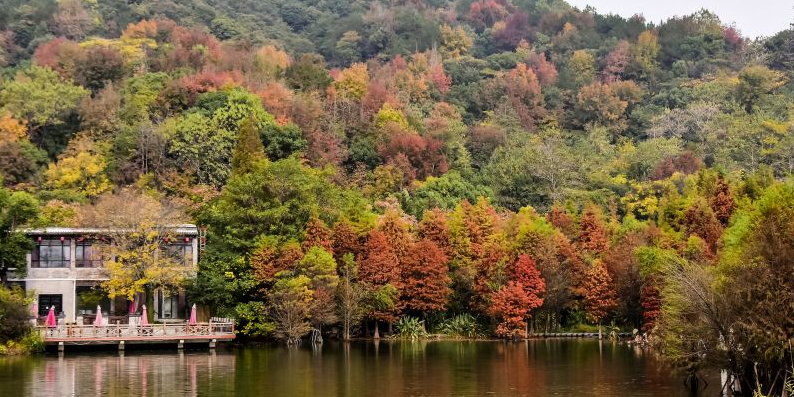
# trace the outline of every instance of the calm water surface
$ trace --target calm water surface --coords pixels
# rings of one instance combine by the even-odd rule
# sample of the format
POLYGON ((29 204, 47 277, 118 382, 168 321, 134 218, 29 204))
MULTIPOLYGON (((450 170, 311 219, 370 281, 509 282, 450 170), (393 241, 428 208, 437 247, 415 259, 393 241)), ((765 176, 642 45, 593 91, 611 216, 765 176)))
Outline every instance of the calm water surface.
MULTIPOLYGON (((209 351, 129 351, 124 354, 67 351, 65 355, 0 358, 0 396, 168 396, 172 395, 207 396, 483 396, 688 396, 679 377, 675 377, 649 353, 626 345, 592 340, 540 340, 520 343, 494 342, 363 342, 350 344, 328 343, 315 350, 308 346, 290 349, 276 346, 209 351)), ((709 379, 710 385, 703 396, 718 396, 718 380, 709 379)))

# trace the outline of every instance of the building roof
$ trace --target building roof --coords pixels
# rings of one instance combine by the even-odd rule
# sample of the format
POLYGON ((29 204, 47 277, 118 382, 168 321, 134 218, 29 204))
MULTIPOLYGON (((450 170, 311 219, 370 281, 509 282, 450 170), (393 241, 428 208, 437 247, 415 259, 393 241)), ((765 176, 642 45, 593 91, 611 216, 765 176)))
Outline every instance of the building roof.
MULTIPOLYGON (((70 228, 72 227, 46 227, 42 228, 19 229, 22 232, 29 235, 71 235, 102 234, 114 232, 122 232, 125 230, 110 228, 84 227, 70 228)), ((181 224, 179 225, 170 225, 165 227, 169 232, 180 235, 191 236, 198 236, 198 226, 191 224, 181 224)))

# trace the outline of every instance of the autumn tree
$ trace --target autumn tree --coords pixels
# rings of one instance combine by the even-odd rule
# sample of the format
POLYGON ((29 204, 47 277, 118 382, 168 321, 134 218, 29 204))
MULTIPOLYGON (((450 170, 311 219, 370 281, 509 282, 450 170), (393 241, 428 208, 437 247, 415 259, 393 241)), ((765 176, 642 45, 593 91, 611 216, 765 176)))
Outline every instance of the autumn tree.
POLYGON ((333 226, 332 233, 332 247, 335 259, 340 263, 346 254, 352 254, 354 259, 358 255, 362 248, 359 239, 358 232, 352 223, 346 219, 342 219, 333 226))
MULTIPOLYGON (((371 294, 377 294, 381 291, 387 291, 383 287, 389 286, 398 294, 402 287, 401 276, 398 257, 384 232, 375 229, 371 231, 359 260, 359 276, 361 281, 366 284, 371 294)), ((379 337, 378 321, 384 321, 390 323, 396 320, 397 311, 396 302, 386 299, 386 305, 375 305, 369 310, 368 317, 376 321, 375 336, 379 337)))
POLYGON ((525 332, 527 325, 525 320, 531 303, 531 300, 520 283, 513 281, 509 281, 506 285, 495 292, 491 296, 491 303, 488 309, 489 314, 501 320, 496 329, 496 334, 503 337, 515 337, 525 332))
POLYGON ((582 214, 579 225, 578 245, 585 251, 595 255, 605 252, 609 245, 609 235, 603 220, 601 212, 595 205, 588 205, 582 214))
POLYGON ((546 215, 546 220, 553 225, 570 239, 575 237, 577 234, 577 228, 576 221, 573 215, 569 213, 565 207, 556 203, 546 215))
POLYGON ((451 281, 448 274, 447 257, 441 249, 431 240, 423 239, 409 247, 406 260, 401 270, 402 286, 401 304, 407 311, 427 313, 431 312, 444 311, 451 292, 450 285, 451 281))
POLYGON ((323 221, 319 218, 313 215, 307 222, 302 245, 306 251, 313 247, 318 247, 332 254, 333 252, 331 232, 323 221))
POLYGON ((447 222, 447 216, 445 212, 437 208, 425 212, 419 225, 418 232, 418 237, 432 242, 446 254, 448 255, 450 250, 450 234, 447 222))
POLYGON ((724 178, 720 177, 717 182, 713 195, 709 200, 710 205, 715 215, 722 225, 726 226, 736 206, 735 200, 730 187, 724 178))
POLYGON ((593 125, 609 127, 618 131, 624 128, 622 125, 612 126, 620 122, 628 105, 629 104, 617 95, 611 86, 596 82, 582 87, 578 94, 574 111, 576 118, 581 125, 593 125))
POLYGON ((169 249, 171 242, 176 241, 173 226, 184 223, 184 216, 179 209, 166 202, 161 202, 142 193, 127 189, 115 194, 108 193, 100 197, 96 204, 82 208, 78 218, 78 224, 87 226, 104 228, 113 244, 102 244, 97 248, 102 258, 107 258, 104 262, 104 270, 109 278, 100 285, 111 299, 119 296, 131 300, 136 294, 144 293, 148 307, 153 307, 154 291, 171 294, 183 291, 188 280, 196 275, 192 258, 181 256, 181 251, 177 252, 169 249))
POLYGON ((526 326, 525 335, 528 335, 529 331, 528 327, 529 313, 534 309, 540 307, 543 303, 543 298, 546 288, 546 284, 537 268, 533 259, 529 255, 521 254, 515 263, 513 269, 513 280, 522 286, 527 298, 527 317, 525 321, 526 326))
POLYGON ((709 255, 714 255, 717 251, 718 244, 723 232, 723 227, 719 220, 712 209, 704 199, 698 198, 686 209, 682 222, 687 235, 695 235, 702 239, 707 245, 709 255))
POLYGON ((596 260, 591 266, 583 289, 584 303, 588 319, 593 322, 598 324, 599 330, 599 339, 601 339, 601 323, 617 305, 616 295, 612 287, 612 279, 602 261, 596 260))
POLYGON ((511 70, 505 77, 505 88, 509 98, 524 127, 530 129, 534 128, 535 123, 544 115, 543 100, 539 81, 533 70, 527 67, 526 63, 518 63, 515 69, 511 70))

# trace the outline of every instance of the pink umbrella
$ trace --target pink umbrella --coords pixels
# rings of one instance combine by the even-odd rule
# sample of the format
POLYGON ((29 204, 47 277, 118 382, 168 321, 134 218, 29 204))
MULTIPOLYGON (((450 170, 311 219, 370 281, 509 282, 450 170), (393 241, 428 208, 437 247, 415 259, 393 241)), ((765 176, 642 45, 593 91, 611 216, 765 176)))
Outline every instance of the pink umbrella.
POLYGON ((135 314, 137 311, 137 307, 136 302, 134 297, 130 302, 129 310, 129 314, 135 314))
POLYGON ((103 326, 103 319, 101 309, 101 308, 98 304, 97 309, 97 313, 96 318, 94 322, 94 326, 103 326))
POLYGON ((190 318, 188 324, 190 325, 194 325, 197 323, 196 318, 196 306, 194 303, 192 306, 190 318))
POLYGON ((146 304, 142 305, 142 313, 140 325, 143 326, 147 326, 149 325, 147 311, 146 304))
POLYGON ((47 326, 52 328, 57 327, 57 323, 55 315, 55 307, 51 306, 46 320, 46 324, 47 326))

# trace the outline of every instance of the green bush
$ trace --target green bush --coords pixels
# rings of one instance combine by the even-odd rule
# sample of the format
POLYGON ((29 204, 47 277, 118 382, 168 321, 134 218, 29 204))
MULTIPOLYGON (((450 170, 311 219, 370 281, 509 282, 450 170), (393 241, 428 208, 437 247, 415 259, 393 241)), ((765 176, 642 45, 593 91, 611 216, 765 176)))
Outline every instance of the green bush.
POLYGON ((464 338, 475 338, 481 335, 482 333, 475 317, 467 313, 461 314, 446 320, 439 325, 439 331, 444 334, 450 336, 464 338))
POLYGON ((20 288, 12 288, 0 287, 0 343, 4 343, 13 340, 20 339, 31 331, 31 326, 29 322, 29 310, 30 300, 20 288))
POLYGON ((426 337, 428 334, 424 326, 424 322, 415 317, 409 316, 402 316, 395 323, 396 335, 401 338, 407 338, 416 339, 422 337, 426 337))
POLYGON ((41 336, 36 332, 32 330, 17 340, 10 340, 0 344, 0 356, 7 355, 18 355, 35 353, 44 351, 44 342, 41 336))

